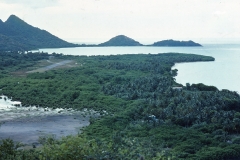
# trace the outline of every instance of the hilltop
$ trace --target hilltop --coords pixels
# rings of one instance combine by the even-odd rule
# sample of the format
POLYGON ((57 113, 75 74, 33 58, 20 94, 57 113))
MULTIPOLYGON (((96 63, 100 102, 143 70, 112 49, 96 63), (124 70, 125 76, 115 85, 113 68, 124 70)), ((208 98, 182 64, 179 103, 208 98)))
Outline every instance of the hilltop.
POLYGON ((119 35, 117 36, 112 38, 108 41, 100 44, 97 46, 142 46, 142 44, 137 41, 135 41, 135 40, 124 35, 119 35))
POLYGON ((171 40, 165 40, 156 42, 150 46, 185 46, 183 47, 188 46, 201 46, 201 45, 190 40, 188 41, 180 41, 169 39, 171 40))
POLYGON ((108 41, 94 46, 167 46, 171 47, 178 46, 186 47, 199 46, 203 46, 198 43, 193 42, 192 40, 186 41, 180 41, 169 39, 171 40, 164 40, 156 42, 150 45, 144 45, 135 40, 124 35, 119 35, 117 36, 112 38, 108 41))
POLYGON ((29 24, 12 14, 4 23, 0 18, 0 50, 7 51, 18 50, 25 50, 23 51, 42 48, 54 48, 77 47, 89 47, 122 46, 185 46, 201 46, 201 45, 190 40, 190 41, 165 40, 156 42, 151 45, 144 45, 135 40, 124 35, 120 35, 116 36, 105 42, 97 45, 93 44, 94 45, 87 45, 83 44, 81 45, 70 43, 59 38, 53 35, 47 31, 40 29, 29 24))
POLYGON ((34 27, 14 15, 11 15, 4 23, 1 19, 0 22, 0 50, 28 50, 42 48, 52 48, 69 47, 73 47, 78 45, 70 43, 69 43, 53 35, 45 30, 40 29, 36 27, 34 27))

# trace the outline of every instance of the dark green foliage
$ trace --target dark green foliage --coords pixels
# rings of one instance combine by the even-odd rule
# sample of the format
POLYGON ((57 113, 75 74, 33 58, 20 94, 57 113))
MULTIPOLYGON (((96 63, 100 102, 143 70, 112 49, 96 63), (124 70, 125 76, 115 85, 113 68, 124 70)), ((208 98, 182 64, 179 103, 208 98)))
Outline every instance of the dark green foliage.
POLYGON ((159 41, 154 43, 154 44, 151 45, 154 46, 174 46, 172 47, 177 46, 185 46, 183 47, 187 46, 191 46, 189 47, 196 46, 201 46, 201 45, 190 40, 191 41, 183 41, 169 40, 162 40, 164 41, 159 41))
POLYGON ((197 84, 192 84, 191 86, 191 90, 208 91, 217 91, 218 89, 214 86, 208 86, 201 83, 197 84))
POLYGON ((34 52, 36 53, 30 52, 26 52, 28 53, 16 51, 7 51, 9 52, 4 51, 0 51, 0 78, 9 76, 9 72, 14 72, 19 70, 23 70, 27 71, 32 69, 33 71, 33 66, 36 65, 37 62, 41 60, 48 60, 50 56, 53 56, 57 58, 61 59, 62 55, 60 54, 55 54, 51 55, 47 53, 39 52, 34 52))
MULTIPOLYGON (((45 143, 44 148, 39 152, 34 150, 31 152, 25 151, 17 152, 13 147, 8 154, 20 157, 28 154, 41 159, 134 159, 142 158, 147 159, 232 159, 240 157, 239 133, 240 129, 240 97, 238 93, 225 90, 220 91, 215 87, 202 84, 188 84, 184 87, 174 81, 177 71, 171 69, 175 62, 211 61, 215 59, 211 57, 188 54, 167 53, 154 55, 149 54, 105 56, 93 56, 89 57, 85 56, 60 56, 59 58, 73 59, 77 62, 83 65, 75 68, 56 70, 51 70, 44 73, 33 73, 23 77, 10 77, 9 72, 14 70, 12 63, 5 63, 9 65, 1 69, 6 72, 0 80, 0 93, 13 97, 14 100, 19 100, 25 105, 37 105, 45 107, 53 107, 72 108, 81 110, 85 108, 92 109, 99 112, 102 116, 100 118, 92 117, 90 121, 91 125, 85 128, 82 134, 76 137, 67 137, 60 140, 51 139, 45 143), (182 90, 174 89, 175 86, 182 86, 182 90)), ((8 62, 7 60, 17 61, 16 58, 19 58, 17 67, 23 65, 24 57, 21 61, 22 54, 11 56, 12 52, 8 54, 4 54, 7 58, 2 59, 3 63, 8 62)), ((46 55, 39 54, 34 60, 29 53, 29 64, 33 64, 39 59, 45 58, 46 55)))
POLYGON ((26 53, 20 53, 16 51, 11 51, 13 52, 0 52, 0 66, 2 69, 2 71, 5 67, 9 67, 19 66, 19 69, 22 68, 34 65, 37 61, 44 59, 48 59, 50 55, 47 53, 43 53, 38 52, 34 53, 30 52, 26 53))
POLYGON ((16 148, 13 141, 9 139, 5 139, 5 140, 0 141, 0 152, 1 150, 0 155, 0 159, 8 159, 10 157, 14 158, 16 156, 16 152, 15 150, 16 148))

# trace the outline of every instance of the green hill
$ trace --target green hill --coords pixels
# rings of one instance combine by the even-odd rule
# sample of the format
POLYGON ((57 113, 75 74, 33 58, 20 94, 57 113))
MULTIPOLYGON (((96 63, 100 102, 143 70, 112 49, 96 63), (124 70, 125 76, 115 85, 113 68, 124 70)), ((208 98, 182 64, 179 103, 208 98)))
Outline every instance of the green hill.
POLYGON ((59 38, 44 30, 42 30, 36 27, 34 27, 25 22, 16 16, 15 15, 11 15, 5 22, 1 21, 0 22, 0 50, 28 50, 40 48, 50 48, 69 47, 73 47, 78 45, 70 43, 69 43, 59 38))
POLYGON ((141 46, 143 45, 133 39, 123 35, 119 35, 117 36, 112 38, 108 41, 100 44, 97 46, 141 46))
POLYGON ((178 41, 170 39, 171 40, 165 40, 156 42, 150 46, 185 46, 183 47, 188 46, 201 46, 201 45, 190 40, 188 41, 178 41))

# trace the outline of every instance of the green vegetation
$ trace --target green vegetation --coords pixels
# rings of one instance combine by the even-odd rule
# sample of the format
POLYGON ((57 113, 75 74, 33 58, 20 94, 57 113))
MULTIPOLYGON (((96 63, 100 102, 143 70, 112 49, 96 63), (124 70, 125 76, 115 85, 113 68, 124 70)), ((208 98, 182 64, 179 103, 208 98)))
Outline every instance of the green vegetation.
POLYGON ((183 41, 169 40, 162 40, 164 41, 159 41, 154 43, 152 46, 184 46, 182 47, 187 46, 191 46, 189 47, 196 46, 201 46, 201 45, 190 40, 188 41, 183 41))
MULTIPOLYGON (((27 53, 15 51, 7 52, 1 52, 0 50, 0 78, 5 77, 9 77, 9 74, 11 74, 16 71, 20 70, 27 71, 35 69, 34 65, 35 66, 40 60, 48 60, 49 58, 49 54, 47 53, 39 52, 35 53, 29 52, 27 53)), ((61 54, 57 54, 53 53, 52 56, 59 59, 63 58, 61 54)))
POLYGON ((47 59, 50 55, 43 53, 31 53, 25 54, 2 52, 0 55, 6 56, 0 60, 6 65, 1 68, 0 93, 13 97, 13 100, 19 100, 25 105, 38 105, 46 107, 57 107, 81 109, 87 108, 97 110, 103 116, 90 119, 90 125, 84 129, 82 133, 77 136, 71 136, 58 140, 51 138, 40 140, 44 144, 43 148, 28 150, 16 150, 17 146, 10 140, 4 140, 0 142, 1 159, 58 159, 62 160, 69 159, 181 159, 232 159, 240 157, 240 97, 238 93, 225 90, 220 91, 215 87, 202 84, 187 84, 183 86, 175 82, 174 78, 178 70, 170 70, 174 63, 181 62, 214 61, 212 57, 189 54, 168 53, 164 54, 151 54, 99 56, 66 56, 54 54, 58 59, 67 59, 76 61, 80 66, 72 68, 52 70, 42 73, 33 73, 18 77, 13 77, 12 73, 19 69, 28 70, 36 64, 38 60, 47 59), (173 87, 183 87, 177 90, 173 87), (28 61, 25 60, 28 55, 28 61))

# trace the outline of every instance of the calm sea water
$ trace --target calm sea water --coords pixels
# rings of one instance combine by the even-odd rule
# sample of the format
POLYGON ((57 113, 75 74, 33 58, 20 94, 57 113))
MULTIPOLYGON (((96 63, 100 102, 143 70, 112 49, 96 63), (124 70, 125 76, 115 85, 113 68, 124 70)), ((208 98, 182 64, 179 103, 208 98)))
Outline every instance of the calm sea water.
POLYGON ((215 58, 215 62, 206 62, 184 63, 179 63, 172 67, 178 69, 178 76, 176 77, 176 81, 184 85, 187 83, 203 83, 207 85, 213 85, 221 89, 228 89, 240 93, 240 44, 223 44, 213 45, 208 44, 201 47, 87 47, 69 48, 47 49, 41 49, 40 51, 51 53, 62 53, 66 55, 88 55, 86 56, 95 55, 106 55, 129 54, 137 54, 142 53, 146 54, 150 53, 152 54, 172 52, 184 53, 197 54, 211 56, 215 58))

